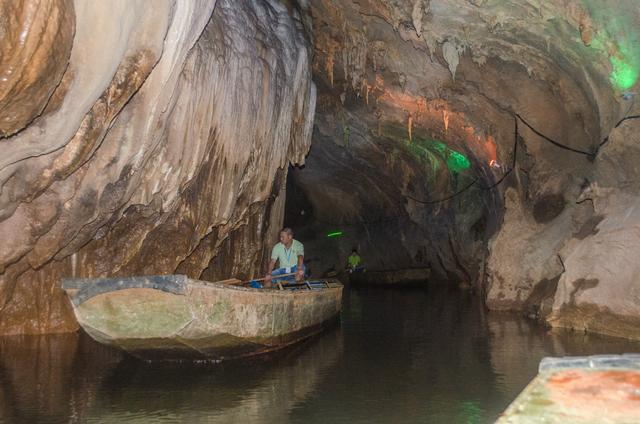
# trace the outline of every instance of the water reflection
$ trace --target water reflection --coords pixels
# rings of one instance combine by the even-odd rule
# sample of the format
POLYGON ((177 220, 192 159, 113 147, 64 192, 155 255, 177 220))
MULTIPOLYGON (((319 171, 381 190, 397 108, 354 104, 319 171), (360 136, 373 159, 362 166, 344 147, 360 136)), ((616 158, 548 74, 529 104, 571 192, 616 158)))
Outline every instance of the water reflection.
POLYGON ((122 355, 118 352, 99 345, 88 338, 75 334, 40 336, 20 336, 0 337, 0 421, 9 423, 18 422, 40 423, 57 422, 85 422, 87 418, 86 413, 94 399, 99 384, 109 370, 122 359, 122 355))
POLYGON ((299 423, 346 422, 353 423, 492 423, 536 374, 539 361, 543 356, 592 354, 604 352, 640 351, 640 344, 618 339, 572 333, 549 333, 545 328, 519 316, 487 313, 478 299, 467 292, 442 288, 433 288, 426 290, 361 289, 345 292, 343 315, 345 354, 316 391, 319 396, 310 399, 292 412, 289 421, 299 423))
POLYGON ((494 369, 499 374, 498 388, 508 394, 517 393, 535 376, 540 360, 546 356, 577 356, 601 354, 617 354, 640 351, 640 343, 632 341, 593 334, 556 329, 551 330, 539 325, 533 321, 524 319, 518 315, 493 313, 488 315, 488 327, 490 332, 491 348, 491 362, 494 369))
POLYGON ((78 334, 40 337, 0 337, 0 423, 134 422, 350 423, 492 423, 536 373, 539 360, 544 356, 582 355, 602 353, 640 352, 640 344, 619 339, 568 332, 552 332, 518 316, 486 313, 478 300, 469 293, 445 288, 423 290, 359 289, 345 292, 341 328, 336 328, 295 348, 258 360, 212 364, 148 364, 134 360, 78 334))
POLYGON ((294 411, 292 422, 340 422, 387 422, 400 423, 431 422, 435 423, 470 422, 484 422, 491 413, 487 407, 493 403, 491 387, 495 378, 490 362, 490 352, 487 327, 483 325, 480 304, 472 297, 456 290, 402 290, 366 289, 352 291, 345 295, 343 310, 343 328, 345 335, 345 356, 317 392, 328 394, 294 411))
POLYGON ((100 403, 96 406, 95 411, 108 411, 111 416, 126 417, 128 422, 147 422, 151 419, 173 418, 185 422, 285 422, 290 411, 312 393, 326 370, 338 360, 343 351, 341 330, 337 327, 316 339, 271 357, 219 364, 151 364, 135 361, 122 361, 113 371, 100 389, 99 394, 100 403))
POLYGON ((342 352, 342 334, 339 328, 334 328, 315 339, 274 355, 257 360, 232 362, 225 364, 196 364, 144 363, 97 344, 84 335, 75 334, 34 337, 0 337, 0 422, 52 423, 57 422, 164 422, 169 421, 192 422, 282 422, 297 403, 303 401, 314 389, 322 375, 323 370, 337 361, 342 352))

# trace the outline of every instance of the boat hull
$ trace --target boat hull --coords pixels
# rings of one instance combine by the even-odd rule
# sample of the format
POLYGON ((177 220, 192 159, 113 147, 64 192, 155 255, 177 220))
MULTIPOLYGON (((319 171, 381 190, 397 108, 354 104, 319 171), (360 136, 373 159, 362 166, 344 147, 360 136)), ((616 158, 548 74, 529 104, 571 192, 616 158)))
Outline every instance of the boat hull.
POLYGON ((189 279, 184 276, 159 276, 155 277, 133 277, 114 279, 65 280, 63 286, 73 303, 75 315, 83 329, 98 342, 117 347, 139 358, 151 360, 222 360, 264 353, 293 344, 321 331, 337 319, 341 308, 342 284, 333 281, 326 287, 308 290, 273 290, 255 289, 189 279))

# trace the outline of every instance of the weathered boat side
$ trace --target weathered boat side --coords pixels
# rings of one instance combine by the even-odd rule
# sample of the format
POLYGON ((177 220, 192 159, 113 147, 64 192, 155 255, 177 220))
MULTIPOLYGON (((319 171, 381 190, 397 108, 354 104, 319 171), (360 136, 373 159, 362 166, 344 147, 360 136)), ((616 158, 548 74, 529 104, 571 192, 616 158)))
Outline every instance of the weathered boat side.
POLYGON ((73 290, 77 290, 70 298, 75 307, 89 299, 100 294, 126 289, 137 288, 150 288, 180 295, 185 294, 188 278, 184 275, 158 275, 156 276, 126 277, 117 278, 79 279, 62 279, 62 286, 68 293, 73 290))
POLYGON ((222 359, 251 355, 277 349, 299 341, 320 331, 339 315, 341 307, 342 284, 333 282, 330 287, 307 290, 287 291, 256 289, 189 279, 183 276, 163 276, 159 277, 130 277, 125 279, 65 280, 63 286, 71 299, 77 319, 85 331, 99 342, 116 346, 134 355, 147 359, 222 359))

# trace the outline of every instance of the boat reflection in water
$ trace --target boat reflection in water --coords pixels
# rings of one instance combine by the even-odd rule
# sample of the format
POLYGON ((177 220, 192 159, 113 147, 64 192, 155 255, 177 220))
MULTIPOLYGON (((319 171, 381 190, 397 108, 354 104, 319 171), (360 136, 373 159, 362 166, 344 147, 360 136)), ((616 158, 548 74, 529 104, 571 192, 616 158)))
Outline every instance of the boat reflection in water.
POLYGON ((94 402, 99 386, 106 376, 125 357, 119 351, 99 345, 84 334, 70 333, 66 334, 39 336, 12 336, 0 337, 0 423, 32 423, 85 422, 88 410, 94 402))
POLYGON ((0 338, 0 422, 150 422, 166 420, 184 422, 284 422, 293 408, 312 394, 325 375, 344 353, 341 328, 332 328, 326 332, 301 344, 263 358, 233 361, 221 364, 166 363, 146 363, 127 357, 115 350, 95 343, 85 335, 72 334, 53 336, 8 337, 0 338))

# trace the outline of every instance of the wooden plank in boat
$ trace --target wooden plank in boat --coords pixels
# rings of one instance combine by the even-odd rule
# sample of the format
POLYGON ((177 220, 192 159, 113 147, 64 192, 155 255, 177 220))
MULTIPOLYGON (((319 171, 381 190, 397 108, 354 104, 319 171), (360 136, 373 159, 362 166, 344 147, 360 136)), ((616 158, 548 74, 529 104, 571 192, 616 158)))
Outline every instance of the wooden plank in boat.
POLYGON ((223 280, 215 282, 216 284, 233 285, 240 285, 244 283, 244 282, 236 278, 231 278, 229 279, 223 280))

